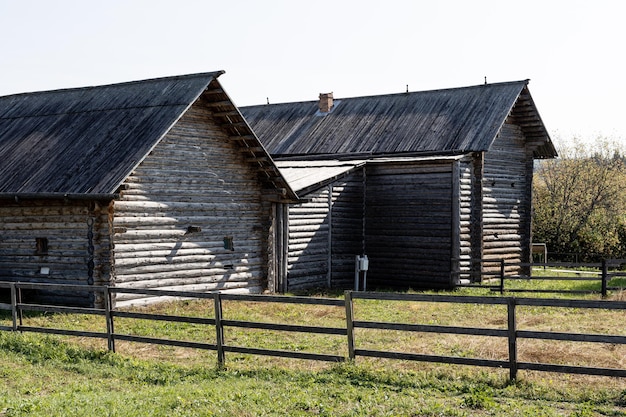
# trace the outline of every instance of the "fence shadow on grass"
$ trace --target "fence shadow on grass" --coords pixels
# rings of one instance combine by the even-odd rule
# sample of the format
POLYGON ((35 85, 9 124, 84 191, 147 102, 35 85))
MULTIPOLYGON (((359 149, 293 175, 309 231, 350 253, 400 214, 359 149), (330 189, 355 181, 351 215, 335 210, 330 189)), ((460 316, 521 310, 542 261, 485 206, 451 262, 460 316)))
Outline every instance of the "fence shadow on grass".
POLYGON ((343 299, 314 297, 212 293, 196 293, 176 291, 127 289, 91 286, 89 291, 100 292, 106 301, 103 308, 72 307, 21 302, 20 293, 21 289, 70 290, 86 291, 84 287, 62 285, 4 282, 0 286, 11 289, 11 303, 0 306, 10 311, 10 325, 0 326, 0 330, 54 334, 105 339, 109 350, 114 351, 117 340, 216 351, 218 366, 224 366, 227 353, 249 354, 322 361, 338 362, 368 357, 509 369, 510 380, 516 379, 519 370, 525 370, 626 377, 626 370, 609 368, 528 362, 518 360, 518 341, 522 339, 595 343, 618 345, 626 344, 626 337, 622 335, 525 330, 519 328, 517 310, 521 307, 565 309, 578 309, 584 313, 599 310, 626 311, 626 302, 599 300, 589 300, 467 296, 436 294, 414 294, 383 292, 345 292, 343 299), (400 310, 407 303, 428 303, 477 306, 498 305, 505 309, 499 327, 440 325, 428 323, 391 323, 374 320, 363 320, 355 316, 355 305, 366 300, 400 303, 400 310), (497 338, 507 343, 506 359, 495 359, 394 351, 394 343, 378 349, 364 348, 358 332, 365 331, 394 331, 412 334, 431 334, 497 338), (248 320, 232 320, 223 318, 223 305, 225 301, 321 306, 333 307, 345 312, 345 326, 330 326, 259 322, 248 320), (265 347, 241 346, 226 342, 229 328, 250 329, 305 333, 322 337, 330 335, 342 337, 345 342, 345 354, 335 354, 274 349, 265 347), (127 291, 147 293, 151 295, 212 300, 214 307, 214 317, 191 317, 116 309, 111 301, 114 294, 127 291), (173 340, 154 335, 144 336, 116 332, 116 320, 130 319, 187 323, 213 327, 214 338, 205 341, 173 340), (99 332, 24 325, 22 314, 26 312, 84 314, 104 317, 103 327, 99 332))

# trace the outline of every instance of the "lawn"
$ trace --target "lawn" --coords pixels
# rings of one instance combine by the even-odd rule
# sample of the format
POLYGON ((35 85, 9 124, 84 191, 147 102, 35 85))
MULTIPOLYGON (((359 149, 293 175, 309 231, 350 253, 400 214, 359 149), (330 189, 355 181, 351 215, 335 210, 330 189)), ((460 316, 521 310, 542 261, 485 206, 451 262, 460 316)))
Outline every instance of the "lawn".
MULTIPOLYGON (((107 352, 104 340, 23 333, 0 332, 0 416, 398 416, 626 416, 626 379, 522 371, 515 382, 508 382, 508 370, 464 366, 359 358, 355 362, 332 363, 226 353, 226 368, 217 368, 216 352, 118 341, 116 353, 107 352)), ((501 328, 507 322, 503 306, 357 300, 354 315, 361 320, 501 328)), ((506 342, 495 338, 453 335, 415 334, 358 329, 356 339, 359 347, 447 355, 500 359, 506 356, 506 342)), ((274 304, 228 301, 223 308, 225 319, 345 327, 342 307, 274 304)), ((626 368, 626 353, 621 346, 610 345, 526 340, 519 347, 520 360, 626 368)), ((573 309, 526 307, 520 312, 519 327, 527 329, 623 334, 623 313, 605 310, 584 314, 573 309)), ((344 336, 307 334, 233 328, 227 328, 226 343, 233 345, 347 355, 344 336)), ((216 337, 211 326, 126 319, 116 323, 115 331, 213 343, 216 337)), ((105 322, 94 316, 34 313, 25 318, 25 324, 100 331, 105 322)), ((212 317, 212 302, 179 301, 141 309, 169 314, 212 317)), ((489 294, 489 290, 463 289, 458 294, 489 294)), ((2 325, 11 322, 7 314, 0 317, 2 325)), ((341 294, 322 294, 339 298, 341 294)))

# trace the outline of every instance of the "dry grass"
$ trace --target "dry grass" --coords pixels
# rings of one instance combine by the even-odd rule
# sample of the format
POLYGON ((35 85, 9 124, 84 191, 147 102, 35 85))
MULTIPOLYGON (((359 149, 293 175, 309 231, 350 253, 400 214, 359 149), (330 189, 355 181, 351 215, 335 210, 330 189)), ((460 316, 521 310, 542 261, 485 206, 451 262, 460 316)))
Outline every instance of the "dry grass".
MULTIPOLYGON (((375 321, 500 329, 506 329, 507 315, 505 306, 441 303, 356 300, 354 305, 355 319, 375 321)), ((438 355, 500 360, 508 360, 507 338, 355 329, 356 348, 438 355)), ((580 310, 568 308, 529 307, 519 306, 517 322, 519 330, 602 334, 624 334, 623 320, 624 312, 605 310, 580 310)), ((518 344, 518 361, 626 369, 626 346, 620 345, 519 339, 518 344)), ((335 327, 345 327, 345 310, 341 307, 230 301, 224 303, 223 310, 225 319, 335 327)), ((345 336, 319 335, 227 327, 225 331, 226 344, 230 345, 332 354, 348 357, 345 336)), ((215 328, 206 326, 116 318, 116 332, 174 339, 215 343, 215 328)), ((115 351, 124 356, 194 365, 203 364, 216 365, 216 353, 209 351, 117 341, 115 351)), ((227 354, 226 360, 228 368, 271 367, 304 370, 323 369, 333 366, 329 363, 260 356, 227 354)), ((390 369, 438 372, 443 369, 456 375, 470 375, 477 372, 487 372, 507 376, 508 370, 375 359, 357 358, 358 363, 390 369)), ((212 300, 199 301, 180 301, 148 306, 134 309, 145 312, 198 317, 214 317, 212 300)), ((97 324, 93 317, 54 315, 32 315, 25 324, 91 330, 103 331, 103 324, 97 324)), ((579 386, 602 383, 626 389, 626 382, 621 379, 520 371, 520 378, 552 381, 579 386)), ((72 338, 74 342, 90 348, 106 348, 106 342, 98 339, 72 338)), ((623 293, 616 293, 610 299, 621 301, 626 297, 623 293)))
MULTIPOLYGON (((505 329, 507 322, 505 306, 464 305, 417 302, 389 302, 358 300, 355 304, 355 319, 402 323, 413 323, 505 329)), ((508 360, 508 344, 505 338, 355 329, 355 337, 357 348, 500 360, 508 360)), ((626 369, 626 346, 606 344, 519 339, 518 344, 518 361, 626 369)), ((518 307, 518 329, 541 331, 604 334, 623 334, 623 312, 602 310, 580 310, 561 308, 518 307)), ((266 304, 247 302, 230 302, 224 308, 224 316, 232 319, 268 322, 332 326, 345 327, 345 313, 341 307, 266 304)), ((347 355, 345 340, 339 336, 326 336, 229 328, 226 332, 226 343, 245 346, 266 347, 347 355)), ((508 370, 503 370, 377 359, 357 358, 358 363, 390 369, 439 372, 443 369, 457 375, 469 375, 475 372, 486 372, 508 376, 508 370)), ((201 352, 178 348, 167 348, 129 343, 117 345, 123 354, 174 360, 183 359, 194 362, 215 360, 215 352, 201 352)), ((227 367, 277 367, 285 369, 323 369, 332 365, 326 363, 270 357, 227 354, 227 367)), ((521 371, 520 378, 583 387, 587 384, 626 388, 626 381, 614 378, 521 371)), ((189 314, 205 314, 212 311, 211 306, 189 301, 185 306, 189 314)), ((165 309, 181 309, 174 303, 165 309)), ((622 300, 623 294, 618 294, 611 299, 622 300)), ((162 311, 163 305, 150 308, 162 311)))

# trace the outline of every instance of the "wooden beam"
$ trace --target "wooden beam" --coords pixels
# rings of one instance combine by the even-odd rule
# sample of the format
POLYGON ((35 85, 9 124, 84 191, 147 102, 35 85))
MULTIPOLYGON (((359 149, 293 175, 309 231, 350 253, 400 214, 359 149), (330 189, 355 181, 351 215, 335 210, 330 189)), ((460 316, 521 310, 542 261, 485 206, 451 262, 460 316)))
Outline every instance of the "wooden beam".
POLYGON ((225 94, 225 92, 223 89, 219 88, 211 88, 206 91, 206 93, 211 94, 225 94))
POLYGON ((218 117, 224 117, 237 116, 241 115, 235 110, 230 110, 226 111, 223 111, 215 112, 214 111, 213 116, 218 117))
POLYGON ((223 101, 217 101, 213 102, 209 101, 207 104, 208 106, 213 107, 226 106, 234 108, 234 105, 229 100, 225 100, 223 101))

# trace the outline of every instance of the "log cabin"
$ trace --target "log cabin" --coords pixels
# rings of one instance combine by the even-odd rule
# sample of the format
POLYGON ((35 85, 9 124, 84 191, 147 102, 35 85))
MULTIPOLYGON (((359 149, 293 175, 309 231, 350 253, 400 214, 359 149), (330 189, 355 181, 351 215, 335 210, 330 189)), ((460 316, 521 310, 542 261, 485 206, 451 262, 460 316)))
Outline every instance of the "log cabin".
POLYGON ((528 80, 429 91, 337 99, 331 94, 320 94, 320 100, 241 107, 242 113, 301 198, 308 200, 289 206, 285 246, 286 266, 278 277, 282 290, 312 285, 347 286, 355 274, 355 255, 367 255, 369 262, 367 277, 369 287, 453 288, 462 280, 478 281, 489 274, 500 271, 499 261, 504 260, 506 274, 528 273, 528 266, 519 265, 531 261, 532 176, 534 159, 557 157, 556 152, 528 88, 528 80), (339 222, 352 223, 352 233, 344 233, 346 226, 339 222), (337 165, 345 168, 343 175, 336 172, 337 165), (352 252, 352 268, 347 267, 350 262, 347 252, 352 252))
MULTIPOLYGON (((198 291, 216 291, 260 292, 273 285, 279 263, 275 231, 285 204, 297 197, 217 79, 223 71, 100 86, 20 94, 0 97, 0 280, 198 291)), ((34 296, 68 304, 95 305, 103 302, 92 294, 40 293, 34 296)), ((117 305, 149 302, 157 299, 135 294, 117 294, 117 305)))

